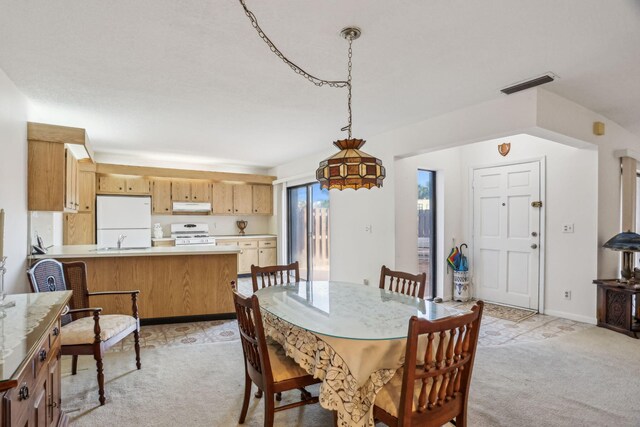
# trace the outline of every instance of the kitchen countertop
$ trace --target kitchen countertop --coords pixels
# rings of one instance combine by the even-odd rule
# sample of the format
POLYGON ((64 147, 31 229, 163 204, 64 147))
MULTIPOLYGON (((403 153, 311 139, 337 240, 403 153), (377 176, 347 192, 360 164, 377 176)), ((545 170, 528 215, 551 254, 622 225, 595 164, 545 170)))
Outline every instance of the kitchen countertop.
POLYGON ((28 258, 34 260, 50 258, 60 259, 71 258, 126 257, 151 256, 192 255, 240 254, 241 250, 238 246, 200 246, 196 245, 188 246, 153 247, 141 249, 123 249, 121 250, 99 249, 97 245, 67 245, 63 246, 56 246, 49 248, 46 254, 38 255, 32 255, 28 258))
POLYGON ((225 240, 248 239, 258 239, 273 238, 277 238, 277 236, 273 234, 247 234, 245 235, 214 235, 213 237, 216 239, 225 240))

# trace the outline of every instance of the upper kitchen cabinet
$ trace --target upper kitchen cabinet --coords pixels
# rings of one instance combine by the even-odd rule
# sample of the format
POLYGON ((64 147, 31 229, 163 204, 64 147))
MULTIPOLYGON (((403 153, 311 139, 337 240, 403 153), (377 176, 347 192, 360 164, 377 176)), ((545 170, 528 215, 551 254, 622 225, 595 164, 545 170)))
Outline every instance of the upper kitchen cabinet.
POLYGON ((98 193, 103 194, 120 194, 143 195, 147 195, 151 193, 150 184, 150 180, 146 178, 137 176, 105 175, 99 175, 98 180, 98 193))
POLYGON ((84 129, 33 123, 28 123, 28 209, 32 211, 54 211, 77 212, 80 206, 79 181, 79 162, 92 162, 91 158, 92 152, 89 146, 87 135, 84 129))
POLYGON ((226 214, 230 215, 234 213, 233 194, 234 185, 225 183, 214 183, 211 185, 212 189, 211 196, 212 204, 212 214, 217 215, 222 215, 226 214))
POLYGON ((154 179, 152 183, 152 213, 158 215, 168 215, 172 214, 172 182, 168 180, 154 179))
POLYGON ((176 180, 175 180, 172 183, 172 197, 173 201, 181 202, 207 202, 211 201, 210 184, 208 181, 176 180))
POLYGON ((93 212, 95 207, 96 190, 95 179, 95 173, 92 171, 84 171, 81 166, 78 174, 79 188, 79 212, 93 212))
POLYGON ((252 185, 252 196, 253 214, 259 214, 272 215, 272 185, 252 185))
POLYGON ((234 185, 233 190, 233 194, 234 214, 239 215, 248 215, 252 214, 253 210, 252 195, 252 185, 234 185))

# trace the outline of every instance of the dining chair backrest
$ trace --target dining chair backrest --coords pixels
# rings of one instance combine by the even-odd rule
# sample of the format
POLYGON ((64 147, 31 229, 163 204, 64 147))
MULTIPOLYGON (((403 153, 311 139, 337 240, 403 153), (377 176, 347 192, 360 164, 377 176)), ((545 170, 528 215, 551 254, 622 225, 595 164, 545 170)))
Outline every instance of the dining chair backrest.
MULTIPOLYGON (((27 273, 33 292, 42 292, 72 290, 73 292, 69 305, 71 309, 88 308, 86 269, 85 262, 78 262, 62 263, 53 259, 44 259, 39 261, 30 268, 27 273)), ((62 324, 64 325, 75 319, 82 317, 89 316, 88 312, 76 313, 72 316, 67 314, 62 317, 62 324)))
POLYGON ((281 285, 300 281, 299 264, 297 261, 287 265, 278 265, 265 267, 261 267, 253 265, 251 267, 251 271, 253 291, 255 292, 265 287, 276 285, 281 285))
POLYGON ((386 289, 395 292, 401 293, 413 297, 424 298, 426 282, 426 274, 423 273, 415 275, 404 272, 391 270, 383 265, 381 269, 379 289, 386 289))
POLYGON ((273 381, 270 363, 262 319, 261 313, 259 307, 259 301, 256 295, 245 297, 237 292, 235 281, 231 283, 233 294, 234 303, 244 356, 247 372, 256 385, 257 385, 263 390, 265 385, 273 381))
POLYGON ((466 412, 469 389, 484 303, 479 300, 467 314, 431 321, 414 316, 409 320, 409 325, 399 413, 399 425, 441 426, 456 417, 456 425, 465 425, 466 412))

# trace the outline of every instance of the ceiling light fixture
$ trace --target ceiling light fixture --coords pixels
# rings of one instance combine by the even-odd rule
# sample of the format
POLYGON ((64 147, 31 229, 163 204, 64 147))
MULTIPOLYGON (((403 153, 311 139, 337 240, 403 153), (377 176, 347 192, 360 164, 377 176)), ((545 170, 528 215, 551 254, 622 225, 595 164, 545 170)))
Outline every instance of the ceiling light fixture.
POLYGON ((332 81, 320 79, 308 73, 285 57, 282 53, 266 35, 259 25, 255 16, 247 7, 244 0, 239 0, 247 16, 258 33, 259 37, 269 46, 270 50, 291 68, 295 72, 319 87, 326 85, 330 87, 341 88, 346 87, 348 91, 348 125, 343 127, 340 131, 346 131, 348 135, 347 139, 338 140, 333 143, 340 151, 334 155, 322 161, 316 172, 316 177, 322 188, 343 190, 349 188, 356 189, 365 188, 382 187, 386 172, 381 160, 359 150, 366 142, 362 139, 352 138, 352 109, 351 105, 352 97, 352 42, 361 36, 361 30, 356 27, 346 27, 339 34, 348 41, 348 77, 346 81, 332 81))

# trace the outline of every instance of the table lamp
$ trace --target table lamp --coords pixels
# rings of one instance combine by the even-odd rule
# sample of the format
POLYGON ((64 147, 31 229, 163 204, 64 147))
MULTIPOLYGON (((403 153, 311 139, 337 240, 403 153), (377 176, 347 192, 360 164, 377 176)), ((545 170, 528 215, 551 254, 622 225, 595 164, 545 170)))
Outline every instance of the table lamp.
POLYGON ((622 251, 623 255, 621 275, 625 281, 629 281, 634 275, 633 269, 635 264, 634 259, 634 252, 640 252, 640 234, 629 231, 625 232, 622 232, 613 237, 604 244, 603 247, 618 251, 622 251))

